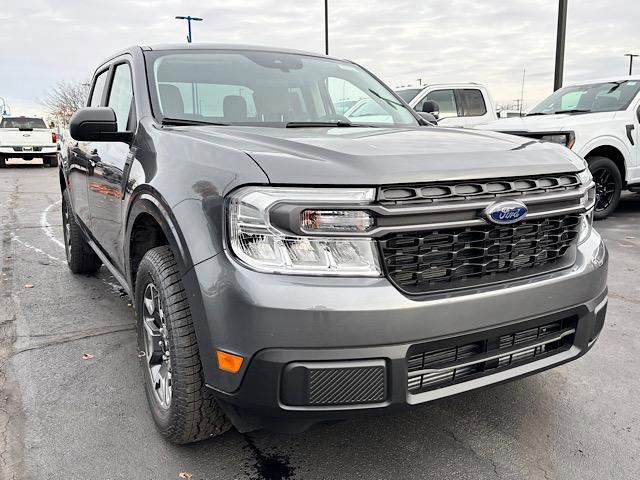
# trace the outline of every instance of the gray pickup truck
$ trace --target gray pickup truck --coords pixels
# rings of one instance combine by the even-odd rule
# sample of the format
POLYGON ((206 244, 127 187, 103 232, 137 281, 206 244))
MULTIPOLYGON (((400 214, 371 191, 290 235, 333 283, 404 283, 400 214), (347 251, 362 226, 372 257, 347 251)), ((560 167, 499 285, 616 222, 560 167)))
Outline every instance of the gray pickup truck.
POLYGON ((227 45, 132 47, 104 61, 94 73, 88 106, 74 114, 60 172, 65 246, 70 270, 88 274, 105 265, 134 299, 144 385, 153 417, 160 431, 173 442, 186 443, 223 433, 234 424, 241 432, 264 428, 295 433, 320 422, 388 412, 534 373, 576 359, 592 347, 603 327, 607 301, 607 250, 592 224, 595 185, 583 159, 562 146, 496 133, 443 129, 427 123, 383 83, 357 64, 311 53, 227 45), (339 102, 371 100, 386 114, 349 120, 338 112, 339 102))

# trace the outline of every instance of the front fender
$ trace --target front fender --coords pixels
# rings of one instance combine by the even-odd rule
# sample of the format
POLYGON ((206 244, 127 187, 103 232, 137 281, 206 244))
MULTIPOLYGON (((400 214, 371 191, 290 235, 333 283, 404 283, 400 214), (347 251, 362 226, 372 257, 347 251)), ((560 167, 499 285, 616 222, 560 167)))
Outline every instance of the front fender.
POLYGON ((625 165, 628 170, 631 165, 631 160, 633 157, 632 153, 627 145, 616 136, 612 135, 601 135, 591 139, 587 142, 585 144, 574 147, 574 151, 584 158, 588 156, 590 152, 600 147, 613 147, 620 151, 623 156, 625 161, 625 165))

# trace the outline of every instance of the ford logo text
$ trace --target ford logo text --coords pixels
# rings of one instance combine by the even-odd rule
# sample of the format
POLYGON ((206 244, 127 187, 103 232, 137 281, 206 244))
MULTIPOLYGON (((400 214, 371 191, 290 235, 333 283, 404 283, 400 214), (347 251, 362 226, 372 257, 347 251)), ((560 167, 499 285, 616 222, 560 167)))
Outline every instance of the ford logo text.
POLYGON ((516 223, 524 219, 528 211, 527 207, 523 203, 516 201, 503 201, 494 203, 486 208, 483 213, 484 218, 495 224, 503 225, 516 223))

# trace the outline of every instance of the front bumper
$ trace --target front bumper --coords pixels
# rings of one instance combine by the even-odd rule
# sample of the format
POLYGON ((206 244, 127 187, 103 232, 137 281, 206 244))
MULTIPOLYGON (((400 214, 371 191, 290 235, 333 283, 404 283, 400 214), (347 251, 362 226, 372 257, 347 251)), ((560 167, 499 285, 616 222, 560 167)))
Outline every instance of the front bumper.
POLYGON ((284 431, 301 431, 315 423, 393 410, 534 373, 572 360, 586 353, 596 340, 603 325, 607 301, 606 283, 608 255, 599 234, 594 233, 579 247, 574 267, 538 277, 456 294, 443 293, 416 300, 403 295, 385 279, 315 278, 260 274, 241 267, 223 253, 197 265, 185 277, 185 284, 202 292, 202 301, 192 301, 192 314, 206 320, 195 324, 206 381, 238 429, 248 431, 264 427, 284 431), (551 321, 570 316, 576 323, 570 346, 554 354, 452 385, 414 394, 409 392, 407 360, 416 345, 446 343, 495 331, 551 321), (325 377, 329 389, 332 382, 359 384, 362 392, 371 390, 374 385, 358 377, 357 368, 383 374, 383 394, 368 401, 337 405, 305 404, 303 390, 310 388, 308 371, 328 368, 353 370, 354 374, 325 377), (217 369, 214 351, 219 349, 245 357, 241 370, 236 375, 217 369))

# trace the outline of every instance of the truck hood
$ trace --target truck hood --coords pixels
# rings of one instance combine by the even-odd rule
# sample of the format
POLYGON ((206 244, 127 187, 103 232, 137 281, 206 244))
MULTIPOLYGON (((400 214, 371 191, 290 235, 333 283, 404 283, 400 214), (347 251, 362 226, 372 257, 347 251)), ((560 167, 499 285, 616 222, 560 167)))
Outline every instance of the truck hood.
POLYGON ((487 130, 503 132, 548 132, 565 131, 580 127, 582 125, 604 122, 615 118, 616 112, 597 112, 599 113, 581 114, 563 114, 541 115, 503 119, 480 125, 475 129, 482 130, 487 130))
POLYGON ((573 172, 585 168, 583 160, 566 148, 525 138, 496 133, 431 127, 405 128, 301 128, 293 129, 262 127, 178 127, 184 134, 197 139, 244 151, 263 169, 272 183, 293 184, 316 184, 369 185, 454 180, 464 180, 573 172))

